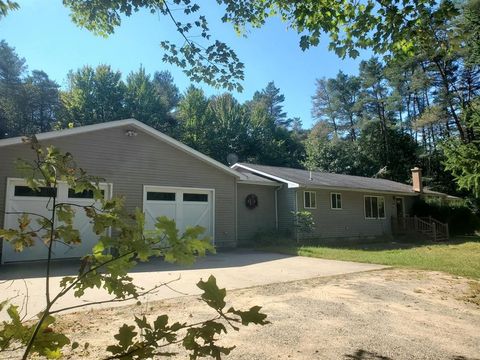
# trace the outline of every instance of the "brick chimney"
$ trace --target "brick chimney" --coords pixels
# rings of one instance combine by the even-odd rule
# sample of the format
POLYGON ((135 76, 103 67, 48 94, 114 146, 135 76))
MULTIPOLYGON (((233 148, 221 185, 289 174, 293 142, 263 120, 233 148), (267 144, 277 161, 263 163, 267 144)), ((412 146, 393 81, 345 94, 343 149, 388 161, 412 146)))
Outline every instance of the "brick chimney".
POLYGON ((423 192, 422 173, 422 169, 418 167, 413 167, 415 168, 411 169, 412 173, 412 183, 413 183, 412 187, 415 192, 421 193, 423 192))

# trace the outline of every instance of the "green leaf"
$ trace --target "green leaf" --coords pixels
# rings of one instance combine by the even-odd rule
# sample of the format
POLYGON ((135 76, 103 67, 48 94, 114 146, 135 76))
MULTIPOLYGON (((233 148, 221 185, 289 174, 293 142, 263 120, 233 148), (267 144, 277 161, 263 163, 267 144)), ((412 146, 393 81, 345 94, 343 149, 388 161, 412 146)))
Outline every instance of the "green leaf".
POLYGON ((206 302, 208 305, 216 310, 222 310, 226 304, 224 300, 226 295, 226 288, 221 289, 217 286, 216 282, 216 278, 211 274, 207 281, 200 280, 196 285, 204 292, 201 296, 202 300, 206 302))
POLYGON ((133 340, 137 334, 138 333, 133 330, 135 330, 135 326, 128 326, 127 324, 123 324, 120 328, 118 334, 114 336, 118 341, 119 345, 124 349, 126 349, 133 344, 133 340))
POLYGON ((250 324, 265 325, 271 323, 268 321, 266 321, 267 315, 260 312, 261 308, 260 306, 254 306, 247 311, 235 310, 233 307, 228 310, 228 313, 232 313, 239 316, 241 319, 242 325, 248 326, 250 324))

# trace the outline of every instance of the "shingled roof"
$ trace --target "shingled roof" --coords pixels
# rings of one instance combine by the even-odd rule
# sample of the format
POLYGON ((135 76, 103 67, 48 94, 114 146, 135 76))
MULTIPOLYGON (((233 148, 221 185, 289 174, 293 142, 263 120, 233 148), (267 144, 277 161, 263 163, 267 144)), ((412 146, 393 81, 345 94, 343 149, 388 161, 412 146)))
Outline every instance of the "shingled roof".
POLYGON ((327 188, 336 189, 344 189, 361 190, 385 193, 399 193, 407 195, 413 195, 418 194, 411 188, 413 186, 389 180, 356 176, 313 171, 311 173, 307 170, 282 167, 269 166, 245 163, 238 163, 232 166, 234 169, 243 169, 248 170, 257 175, 281 182, 287 183, 289 187, 327 188))

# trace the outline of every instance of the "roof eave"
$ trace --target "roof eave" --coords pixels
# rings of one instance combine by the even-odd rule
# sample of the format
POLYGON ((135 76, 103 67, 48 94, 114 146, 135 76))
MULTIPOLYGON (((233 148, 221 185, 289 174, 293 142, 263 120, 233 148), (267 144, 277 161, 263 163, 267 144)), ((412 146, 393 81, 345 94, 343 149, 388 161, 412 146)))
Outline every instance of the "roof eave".
POLYGON ((300 187, 305 188, 319 189, 328 190, 341 191, 360 192, 389 194, 393 195, 410 196, 418 196, 419 194, 414 192, 392 191, 386 190, 372 189, 358 188, 340 187, 320 185, 309 184, 300 184, 300 187))
POLYGON ((239 184, 253 185, 270 186, 275 187, 280 186, 283 184, 271 182, 266 182, 250 180, 241 180, 241 179, 236 182, 239 184))

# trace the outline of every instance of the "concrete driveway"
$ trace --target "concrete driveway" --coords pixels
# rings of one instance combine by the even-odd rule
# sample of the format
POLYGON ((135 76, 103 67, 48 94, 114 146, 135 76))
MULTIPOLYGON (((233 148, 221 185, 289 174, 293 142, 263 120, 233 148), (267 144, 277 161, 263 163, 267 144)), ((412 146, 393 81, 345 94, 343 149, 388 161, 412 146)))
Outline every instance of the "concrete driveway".
MULTIPOLYGON (((162 287, 155 292, 147 295, 142 301, 151 301, 187 295, 199 294, 200 290, 194 285, 201 279, 206 279, 211 275, 215 276, 220 287, 231 289, 245 288, 254 286, 298 280, 382 269, 386 266, 292 256, 247 250, 226 251, 200 259, 193 266, 182 266, 167 264, 157 259, 146 264, 139 264, 131 275, 136 285, 148 289, 165 282, 174 281, 167 287, 162 287)), ((0 301, 9 298, 21 307, 27 319, 32 317, 42 310, 45 303, 45 281, 42 276, 45 272, 45 263, 19 263, 0 266, 0 301), (28 302, 24 299, 28 293, 28 302)), ((53 266, 52 293, 56 294, 59 290, 59 281, 64 276, 75 275, 78 270, 78 260, 55 262, 53 266)), ((75 298, 73 294, 69 294, 60 300, 55 308, 59 308, 109 299, 105 292, 100 290, 89 290, 82 299, 75 298)), ((121 302, 113 305, 125 305, 136 301, 131 300, 127 302, 121 302)), ((0 320, 5 320, 5 312, 1 312, 0 320)), ((110 304, 94 306, 114 306, 110 304)))

